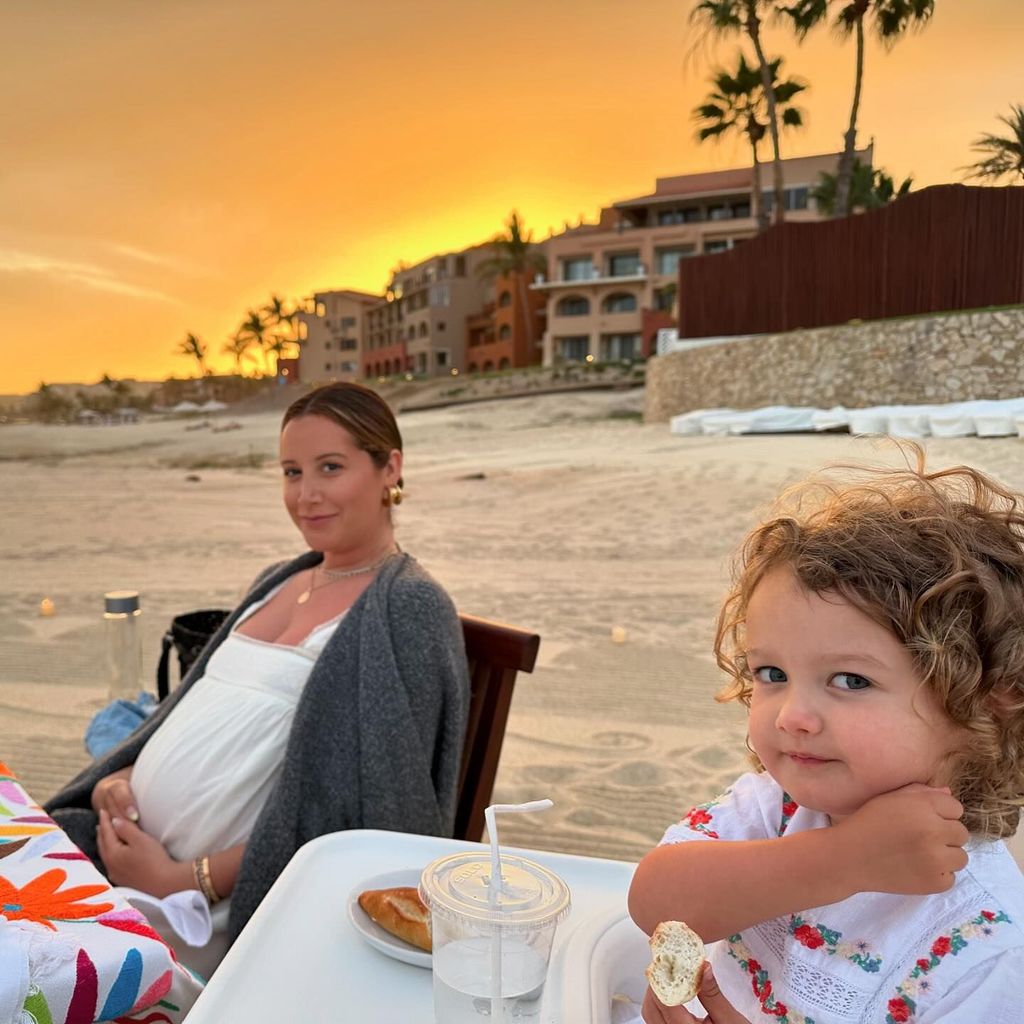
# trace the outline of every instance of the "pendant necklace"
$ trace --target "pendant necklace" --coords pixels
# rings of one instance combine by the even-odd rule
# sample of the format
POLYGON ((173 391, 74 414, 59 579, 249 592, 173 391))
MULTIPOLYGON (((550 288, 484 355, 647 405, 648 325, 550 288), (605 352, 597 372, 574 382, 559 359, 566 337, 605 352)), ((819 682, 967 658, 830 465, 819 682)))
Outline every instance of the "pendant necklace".
POLYGON ((318 566, 312 570, 308 588, 298 596, 297 603, 301 605, 307 602, 314 591, 339 580, 372 572, 381 567, 398 550, 396 546, 391 548, 373 563, 357 568, 346 570, 335 570, 325 569, 318 566), (322 583, 315 583, 317 570, 327 578, 322 583))

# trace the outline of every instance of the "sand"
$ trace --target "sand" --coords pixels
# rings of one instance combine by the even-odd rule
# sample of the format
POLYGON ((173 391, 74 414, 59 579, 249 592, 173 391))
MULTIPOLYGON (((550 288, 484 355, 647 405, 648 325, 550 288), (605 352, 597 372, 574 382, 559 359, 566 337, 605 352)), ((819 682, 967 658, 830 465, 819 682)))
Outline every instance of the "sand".
MULTIPOLYGON (((519 677, 494 794, 503 803, 551 796, 557 806, 547 814, 508 820, 502 838, 530 846, 625 859, 639 858, 689 805, 718 793, 745 765, 742 710, 712 701, 721 679, 710 654, 712 629, 735 545, 780 487, 833 459, 893 459, 874 442, 841 435, 674 439, 665 425, 641 425, 642 391, 527 398, 407 414, 399 418, 407 445, 407 500, 398 513, 400 541, 447 587, 461 610, 537 630, 543 637, 537 670, 519 677), (611 641, 616 625, 626 631, 626 643, 611 641)), ((4 585, 0 591, 0 752, 40 800, 87 760, 80 740, 90 715, 104 703, 102 593, 130 586, 143 592, 146 674, 154 673, 160 636, 173 614, 194 608, 231 605, 262 566, 301 551, 301 540, 281 507, 274 459, 279 413, 237 417, 240 429, 219 432, 172 420, 104 428, 19 426, 0 427, 0 512, 4 585), (55 617, 38 617, 42 597, 55 601, 55 617)), ((933 464, 971 463, 1024 490, 1024 463, 1019 440, 969 438, 926 442, 933 464)))

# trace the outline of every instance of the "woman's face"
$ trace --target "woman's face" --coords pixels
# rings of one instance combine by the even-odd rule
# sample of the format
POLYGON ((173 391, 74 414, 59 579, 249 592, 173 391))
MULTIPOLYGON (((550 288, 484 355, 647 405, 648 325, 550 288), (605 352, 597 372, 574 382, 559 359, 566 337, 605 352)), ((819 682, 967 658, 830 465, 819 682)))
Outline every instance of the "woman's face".
POLYGON ((310 548, 317 551, 373 555, 388 542, 391 535, 390 515, 383 502, 387 488, 396 484, 401 475, 402 454, 396 450, 391 451, 386 466, 378 467, 367 452, 358 447, 352 435, 342 426, 323 416, 312 414, 295 418, 286 424, 280 436, 280 459, 283 472, 283 490, 285 506, 310 548))

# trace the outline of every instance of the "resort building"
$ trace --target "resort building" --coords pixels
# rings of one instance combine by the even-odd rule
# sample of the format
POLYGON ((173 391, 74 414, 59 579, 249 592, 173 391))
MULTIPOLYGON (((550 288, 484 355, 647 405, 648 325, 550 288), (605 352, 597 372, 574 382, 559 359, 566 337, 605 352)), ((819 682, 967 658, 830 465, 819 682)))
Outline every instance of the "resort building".
POLYGON ((465 370, 468 319, 483 309, 493 286, 480 278, 480 266, 491 256, 490 243, 485 243, 456 252, 433 256, 411 267, 403 267, 395 272, 384 297, 367 309, 362 360, 363 376, 374 377, 408 372, 427 376, 465 370))
MULTIPOLYGON (((598 222, 571 228, 547 240, 548 275, 530 287, 547 298, 547 326, 543 341, 544 365, 565 361, 643 359, 654 351, 658 329, 674 322, 679 261, 700 254, 725 251, 756 234, 758 226, 752 214, 752 167, 656 179, 654 193, 614 203, 601 211, 598 222)), ((787 220, 822 220, 810 194, 821 172, 835 173, 838 153, 783 160, 787 220)), ((769 209, 773 202, 770 163, 762 164, 762 192, 769 209)), ((860 162, 871 165, 871 146, 857 153, 860 162)))
POLYGON ((368 311, 381 301, 381 296, 350 289, 316 292, 309 309, 298 312, 300 347, 298 362, 298 377, 301 382, 314 384, 338 380, 354 380, 359 377, 362 360, 361 342, 365 337, 365 321, 368 311))
MULTIPOLYGON (((548 303, 544 293, 530 288, 535 278, 534 272, 498 276, 493 283, 494 298, 487 302, 482 311, 470 316, 467 321, 466 371, 472 373, 523 367, 542 363, 544 328, 548 303)), ((536 247, 543 252, 543 244, 536 247)))

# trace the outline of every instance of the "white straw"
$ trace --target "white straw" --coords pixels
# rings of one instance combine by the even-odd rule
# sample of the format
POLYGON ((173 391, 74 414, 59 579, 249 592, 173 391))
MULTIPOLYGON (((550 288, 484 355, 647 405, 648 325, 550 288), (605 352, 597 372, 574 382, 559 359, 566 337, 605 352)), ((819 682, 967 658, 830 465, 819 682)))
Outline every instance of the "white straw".
MULTIPOLYGON (((496 814, 529 812, 547 809, 553 806, 551 799, 543 799, 520 804, 496 804, 485 808, 485 820, 490 844, 491 874, 488 890, 489 907, 495 912, 498 907, 498 897, 502 889, 501 864, 496 823, 496 814)), ((502 1018, 502 947, 501 930, 496 920, 493 924, 491 947, 491 1021, 497 1024, 502 1018)))

